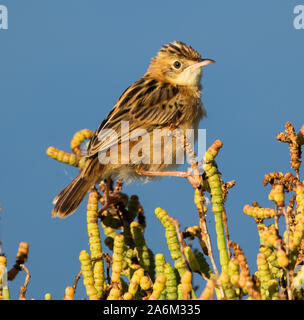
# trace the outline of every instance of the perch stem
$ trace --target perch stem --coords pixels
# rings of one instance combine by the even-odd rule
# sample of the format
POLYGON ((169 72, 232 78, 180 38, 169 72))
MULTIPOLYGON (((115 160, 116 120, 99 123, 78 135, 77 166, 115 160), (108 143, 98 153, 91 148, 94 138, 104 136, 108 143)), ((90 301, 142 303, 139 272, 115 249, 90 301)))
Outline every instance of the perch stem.
POLYGON ((82 270, 80 270, 76 276, 72 287, 74 290, 74 294, 76 291, 77 285, 82 273, 82 270))
POLYGON ((19 300, 24 300, 26 299, 25 296, 27 289, 27 287, 29 283, 31 277, 28 269, 24 264, 20 264, 20 268, 24 271, 25 271, 26 275, 24 284, 20 289, 20 295, 19 300))
POLYGON ((228 224, 226 210, 224 209, 222 213, 222 218, 224 225, 225 235, 227 248, 228 256, 228 257, 230 261, 231 255, 229 242, 230 240, 228 228, 228 224))
MULTIPOLYGON (((218 270, 216 266, 213 254, 212 246, 210 236, 207 227, 207 225, 204 213, 200 210, 198 211, 199 217, 199 221, 201 230, 204 235, 205 236, 208 253, 208 257, 209 257, 215 274, 218 275, 218 270)), ((203 206, 203 201, 202 204, 203 206)))
MULTIPOLYGON (((283 210, 283 214, 285 219, 286 229, 286 252, 287 258, 289 255, 289 246, 290 228, 289 217, 285 207, 281 210, 283 210)), ((288 300, 292 300, 292 294, 290 277, 290 273, 288 268, 287 267, 286 274, 286 279, 287 285, 286 283, 287 289, 288 300)))

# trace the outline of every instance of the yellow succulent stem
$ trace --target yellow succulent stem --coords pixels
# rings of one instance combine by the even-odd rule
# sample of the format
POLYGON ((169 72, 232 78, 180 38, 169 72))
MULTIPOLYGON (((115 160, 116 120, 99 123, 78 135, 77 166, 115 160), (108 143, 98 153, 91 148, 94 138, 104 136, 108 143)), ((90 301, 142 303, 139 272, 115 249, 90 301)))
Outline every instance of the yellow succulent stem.
POLYGON ((199 266, 199 272, 203 273, 207 278, 210 278, 212 274, 212 270, 210 268, 209 264, 207 262, 203 253, 199 251, 198 250, 195 254, 196 261, 198 262, 199 266))
POLYGON ((10 291, 8 286, 3 286, 2 291, 2 296, 4 300, 10 300, 10 291))
POLYGON ((45 296, 45 300, 52 300, 52 295, 50 293, 46 293, 45 296))
MULTIPOLYGON (((131 278, 129 283, 128 292, 124 294, 124 299, 126 300, 130 300, 134 299, 140 285, 141 284, 145 286, 146 282, 145 284, 141 283, 141 280, 144 276, 144 269, 142 268, 138 268, 133 274, 131 278)), ((151 285, 150 286, 151 288, 151 285)))
POLYGON ((240 270, 238 260, 236 257, 232 257, 229 261, 228 268, 228 274, 230 278, 230 281, 234 286, 239 287, 239 286, 240 270))
POLYGON ((141 226, 137 221, 133 221, 130 225, 131 234, 133 239, 138 253, 140 265, 144 268, 144 270, 148 272, 151 278, 155 277, 154 276, 154 269, 153 260, 151 260, 151 255, 145 241, 143 233, 143 230, 141 226))
POLYGON ((182 276, 181 278, 181 282, 183 293, 183 299, 185 300, 187 300, 191 297, 189 296, 192 289, 191 280, 192 282, 192 273, 190 271, 186 270, 182 276))
POLYGON ((48 148, 46 152, 49 157, 59 162, 63 163, 76 167, 82 168, 85 164, 85 159, 84 157, 80 157, 73 153, 69 153, 51 146, 51 147, 48 148))
MULTIPOLYGON (((163 254, 158 253, 158 254, 155 255, 155 264, 156 278, 160 275, 165 274, 165 265, 166 263, 165 258, 163 254)), ((159 296, 159 300, 165 300, 167 292, 165 287, 164 290, 162 292, 160 298, 159 296)))
POLYGON ((90 256, 88 252, 84 250, 83 249, 80 253, 79 259, 81 264, 81 269, 83 277, 83 282, 86 289, 87 296, 88 296, 90 300, 98 300, 98 293, 94 285, 94 279, 92 262, 90 256))
POLYGON ((90 191, 87 207, 87 228, 89 239, 89 243, 91 255, 92 260, 94 260, 93 269, 94 281, 94 285, 98 293, 98 297, 101 299, 104 294, 106 285, 105 280, 104 268, 104 264, 102 256, 102 248, 99 228, 98 223, 98 194, 96 190, 90 191))
POLYGON ((186 265, 184 261, 183 260, 182 256, 175 226, 171 221, 166 211, 160 208, 155 209, 155 213, 157 217, 161 222, 165 228, 166 230, 166 237, 169 251, 170 251, 171 256, 174 261, 174 266, 178 271, 180 276, 182 276, 186 270, 186 265))
POLYGON ((2 285, 3 284, 4 276, 8 275, 7 274, 7 259, 5 255, 0 255, 0 285, 2 285))
POLYGON ((261 245, 259 251, 264 254, 269 265, 269 268, 273 278, 279 278, 280 276, 280 267, 278 263, 277 254, 277 250, 272 247, 267 246, 265 245, 261 245))
POLYGON ((111 289, 107 298, 107 300, 120 300, 120 299, 122 292, 122 285, 121 281, 119 281, 112 283, 111 288, 111 289))
MULTIPOLYGON (((5 255, 1 255, 0 258, 0 284, 2 287, 2 296, 4 300, 10 300, 10 292, 7 281, 8 281, 7 272, 7 259, 5 255)), ((0 292, 1 294, 1 290, 0 292)))
POLYGON ((176 276, 174 270, 171 266, 170 264, 166 263, 164 265, 164 273, 166 277, 166 285, 167 299, 170 300, 177 300, 177 283, 176 276))
POLYGON ((153 290, 151 296, 150 295, 149 300, 159 300, 160 297, 163 290, 164 290, 166 281, 166 276, 163 274, 162 274, 157 277, 153 286, 153 290))
POLYGON ((220 140, 216 140, 210 148, 207 151, 204 157, 204 169, 206 173, 210 189, 212 205, 212 210, 214 214, 215 222, 215 226, 217 237, 217 246, 219 251, 220 261, 223 273, 228 271, 228 264, 229 260, 226 245, 226 241, 224 232, 223 221, 222 217, 224 209, 224 203, 222 190, 220 176, 217 169, 217 166, 214 160, 217 155, 219 150, 222 146, 222 142, 220 140))
POLYGON ((226 299, 231 300, 235 300, 236 298, 236 294, 232 284, 231 281, 229 274, 223 271, 219 278, 219 280, 224 290, 225 295, 226 299))
POLYGON ((262 220, 267 219, 273 218, 276 216, 276 212, 274 209, 257 207, 246 205, 243 210, 244 213, 253 218, 262 220))
POLYGON ((111 276, 112 284, 112 288, 107 299, 110 300, 118 300, 121 295, 122 291, 122 287, 120 277, 123 268, 123 264, 124 242, 124 236, 121 234, 117 234, 114 239, 113 254, 112 258, 113 262, 112 267, 112 272, 111 276))
POLYGON ((184 249, 184 253, 187 260, 189 264, 190 268, 193 272, 199 272, 200 268, 200 266, 190 246, 186 246, 184 249))
POLYGON ((269 265, 266 259, 266 255, 263 253, 259 253, 257 257, 257 262, 258 270, 257 275, 261 284, 261 295, 263 300, 278 300, 279 296, 278 295, 279 289, 277 280, 274 279, 270 271, 269 266, 269 265))
POLYGON ((213 295, 213 291, 215 288, 215 281, 214 279, 210 279, 209 281, 208 279, 206 286, 201 295, 199 299, 202 300, 207 300, 211 299, 213 295))
POLYGON ((176 299, 180 300, 184 300, 184 294, 182 286, 182 284, 178 284, 177 289, 178 298, 176 299))
POLYGON ((68 286, 65 291, 65 295, 63 299, 64 300, 74 300, 74 295, 75 291, 73 287, 69 286, 68 286))
POLYGON ((94 131, 87 129, 83 129, 75 133, 71 141, 71 143, 70 145, 73 152, 75 151, 73 150, 80 148, 81 144, 87 139, 91 139, 94 134, 94 131))
MULTIPOLYGON (((297 201, 296 214, 294 220, 294 226, 293 230, 289 232, 288 240, 289 248, 292 251, 296 251, 299 247, 304 237, 304 184, 299 182, 296 187, 295 189, 296 195, 296 203, 297 201)), ((284 235, 285 242, 287 242, 287 230, 284 235)))

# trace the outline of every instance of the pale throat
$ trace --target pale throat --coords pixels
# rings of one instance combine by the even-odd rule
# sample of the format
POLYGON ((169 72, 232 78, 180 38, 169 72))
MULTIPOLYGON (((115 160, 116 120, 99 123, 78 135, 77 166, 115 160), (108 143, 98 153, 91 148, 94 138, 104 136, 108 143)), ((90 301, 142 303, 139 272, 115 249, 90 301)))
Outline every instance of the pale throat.
POLYGON ((190 86, 195 86, 199 87, 202 75, 202 69, 200 68, 198 68, 194 70, 190 68, 186 68, 182 73, 178 75, 178 76, 174 81, 175 83, 179 85, 190 86))

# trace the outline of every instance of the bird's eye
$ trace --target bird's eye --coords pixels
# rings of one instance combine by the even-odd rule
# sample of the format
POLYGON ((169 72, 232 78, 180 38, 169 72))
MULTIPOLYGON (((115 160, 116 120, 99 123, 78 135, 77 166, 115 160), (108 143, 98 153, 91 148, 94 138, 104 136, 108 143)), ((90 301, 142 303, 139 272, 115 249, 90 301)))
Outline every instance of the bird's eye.
POLYGON ((181 63, 179 61, 175 61, 173 64, 173 66, 177 69, 179 69, 181 67, 181 63))

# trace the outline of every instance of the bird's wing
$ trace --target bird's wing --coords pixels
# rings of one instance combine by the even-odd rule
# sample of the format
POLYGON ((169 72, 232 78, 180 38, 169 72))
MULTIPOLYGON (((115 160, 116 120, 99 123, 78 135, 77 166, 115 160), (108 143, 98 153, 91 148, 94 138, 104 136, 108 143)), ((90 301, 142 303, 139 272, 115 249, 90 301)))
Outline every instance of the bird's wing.
POLYGON ((121 96, 110 113, 100 125, 96 131, 89 144, 86 157, 91 157, 95 155, 99 152, 105 152, 118 143, 122 143, 129 139, 129 133, 137 129, 143 128, 149 132, 154 129, 161 128, 172 123, 177 124, 184 118, 184 100, 182 95, 177 87, 167 83, 159 82, 155 80, 147 78, 141 78, 126 90, 121 96), (122 134, 121 129, 121 121, 128 121, 129 130, 126 134, 122 134), (117 134, 112 134, 108 129, 114 130, 117 134))

